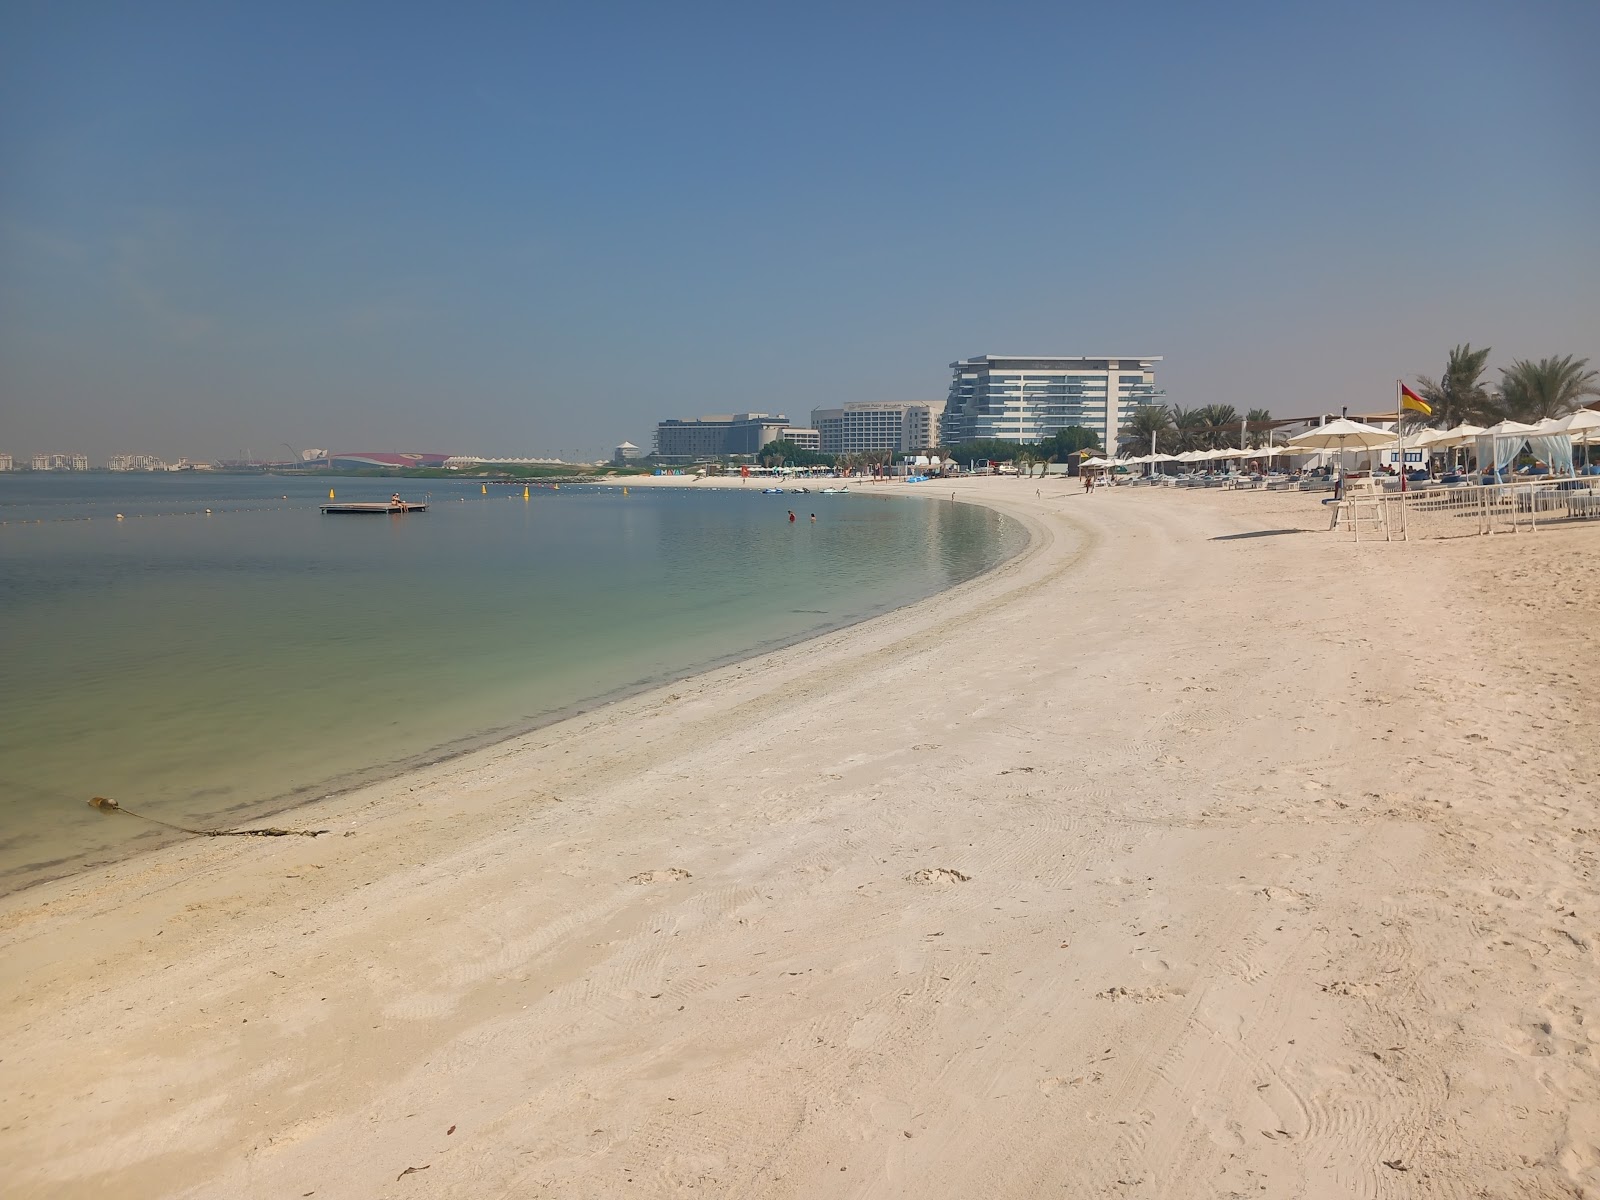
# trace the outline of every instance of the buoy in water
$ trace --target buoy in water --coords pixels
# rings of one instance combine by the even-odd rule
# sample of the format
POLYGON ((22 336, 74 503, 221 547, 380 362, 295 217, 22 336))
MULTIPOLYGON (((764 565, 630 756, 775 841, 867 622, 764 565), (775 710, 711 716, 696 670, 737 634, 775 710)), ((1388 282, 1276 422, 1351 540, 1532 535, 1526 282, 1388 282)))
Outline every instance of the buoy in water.
POLYGON ((487 494, 487 488, 485 483, 480 486, 481 493, 485 495, 487 494))
POLYGON ((330 487, 328 495, 329 499, 332 500, 335 498, 335 493, 334 488, 330 487))
POLYGON ((530 500, 530 494, 529 487, 525 485, 523 495, 524 500, 530 500))

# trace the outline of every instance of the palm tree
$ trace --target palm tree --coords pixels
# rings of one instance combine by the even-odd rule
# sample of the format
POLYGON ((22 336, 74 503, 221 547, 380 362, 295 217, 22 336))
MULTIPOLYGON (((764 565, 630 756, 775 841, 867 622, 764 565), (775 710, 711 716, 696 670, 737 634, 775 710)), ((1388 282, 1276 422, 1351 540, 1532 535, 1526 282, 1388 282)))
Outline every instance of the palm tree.
POLYGON ((1548 357, 1535 362, 1520 359, 1501 371, 1502 378, 1496 411, 1499 416, 1528 423, 1565 416, 1581 406, 1583 397, 1600 395, 1600 371, 1587 368, 1588 359, 1576 359, 1568 355, 1561 358, 1548 357))
POLYGON ((1136 454, 1150 453, 1153 437, 1158 452, 1171 453, 1169 447, 1175 443, 1172 414, 1165 405, 1139 405, 1132 413, 1119 434, 1119 440, 1130 443, 1136 454))
POLYGON ((1248 428, 1249 446, 1240 448, 1258 448, 1270 441, 1270 426, 1273 419, 1270 411, 1263 408, 1254 408, 1247 411, 1244 419, 1248 428))
POLYGON ((1182 452, 1204 448, 1206 433, 1205 410, 1199 407, 1186 409, 1175 405, 1172 410, 1172 419, 1175 431, 1175 443, 1178 451, 1182 452))
POLYGON ((1480 380, 1491 348, 1473 350, 1469 343, 1455 347, 1450 353, 1444 373, 1437 381, 1426 376, 1416 376, 1417 391, 1434 411, 1428 416, 1417 414, 1407 422, 1447 429, 1468 421, 1492 421, 1494 400, 1480 380))
POLYGON ((1240 418, 1235 408, 1230 405, 1208 405, 1200 411, 1203 418, 1206 443, 1204 448, 1219 449, 1233 447, 1235 440, 1235 431, 1240 423, 1240 418))

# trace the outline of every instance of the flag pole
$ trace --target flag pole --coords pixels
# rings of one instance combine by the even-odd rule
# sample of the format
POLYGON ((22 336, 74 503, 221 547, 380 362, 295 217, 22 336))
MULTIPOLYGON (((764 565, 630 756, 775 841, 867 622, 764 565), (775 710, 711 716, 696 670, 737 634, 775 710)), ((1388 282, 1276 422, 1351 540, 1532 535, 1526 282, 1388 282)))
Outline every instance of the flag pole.
POLYGON ((1396 426, 1398 465, 1400 476, 1400 492, 1405 493, 1407 489, 1407 469, 1404 451, 1403 428, 1403 382, 1397 378, 1396 385, 1396 411, 1397 417, 1396 426))

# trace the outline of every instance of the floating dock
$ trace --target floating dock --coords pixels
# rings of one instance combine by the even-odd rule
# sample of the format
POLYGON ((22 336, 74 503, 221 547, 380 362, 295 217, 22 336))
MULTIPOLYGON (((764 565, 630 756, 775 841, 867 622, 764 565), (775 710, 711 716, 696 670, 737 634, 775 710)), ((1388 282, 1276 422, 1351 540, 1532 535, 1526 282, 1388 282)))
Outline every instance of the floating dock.
POLYGON ((328 503, 320 506, 323 514, 351 515, 362 514, 387 514, 397 515, 427 511, 428 503, 409 503, 397 506, 386 502, 372 502, 370 503, 328 503))

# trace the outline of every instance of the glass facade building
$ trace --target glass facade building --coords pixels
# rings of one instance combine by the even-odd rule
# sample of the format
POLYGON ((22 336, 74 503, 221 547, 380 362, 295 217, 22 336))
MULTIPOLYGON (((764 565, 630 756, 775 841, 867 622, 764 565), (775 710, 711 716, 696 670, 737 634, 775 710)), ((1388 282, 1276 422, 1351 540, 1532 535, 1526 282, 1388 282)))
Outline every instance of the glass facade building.
POLYGON ((1157 402, 1154 369, 1161 356, 1131 357, 1019 356, 987 355, 951 363, 952 380, 944 414, 943 439, 947 446, 983 438, 1022 443, 1039 441, 1073 425, 1099 434, 1103 448, 1115 451, 1118 431, 1138 405, 1157 402))
POLYGON ((789 424, 787 416, 756 413, 714 415, 688 419, 673 419, 659 422, 655 434, 654 456, 659 459, 673 461, 695 461, 715 459, 732 455, 754 455, 767 443, 779 439, 789 424))

